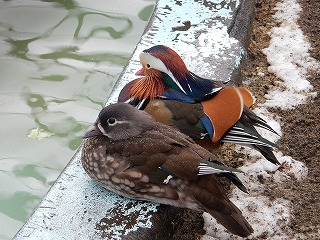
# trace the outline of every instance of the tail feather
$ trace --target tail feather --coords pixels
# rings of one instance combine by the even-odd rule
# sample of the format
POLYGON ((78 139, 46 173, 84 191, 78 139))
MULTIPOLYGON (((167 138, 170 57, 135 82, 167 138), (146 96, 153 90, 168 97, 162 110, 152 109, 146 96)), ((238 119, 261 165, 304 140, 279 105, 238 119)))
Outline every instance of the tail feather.
POLYGON ((265 120, 258 116, 251 110, 247 107, 244 107, 243 110, 243 116, 245 116, 247 122, 249 122, 254 126, 260 127, 265 129, 279 136, 279 135, 274 129, 269 126, 265 120))
POLYGON ((208 212, 211 215, 230 232, 237 235, 242 237, 246 237, 250 235, 253 231, 253 229, 246 219, 244 217, 241 212, 228 198, 226 194, 220 185, 215 175, 206 175, 200 177, 195 183, 197 187, 190 187, 189 191, 204 211, 208 212))
POLYGON ((274 154, 272 150, 272 148, 264 146, 258 145, 253 145, 250 147, 252 147, 260 152, 267 160, 276 165, 281 165, 281 164, 278 160, 274 154))
MULTIPOLYGON (((248 191, 246 187, 242 182, 237 176, 235 173, 231 172, 225 172, 220 175, 222 175, 228 179, 237 187, 242 191, 246 193, 248 193, 248 191)), ((225 164, 219 161, 215 160, 210 160, 213 162, 220 165, 226 166, 225 164)))
MULTIPOLYGON (((238 121, 225 135, 222 139, 222 142, 229 142, 238 144, 251 147, 257 150, 269 161, 277 165, 280 165, 280 163, 272 151, 276 145, 272 142, 262 137, 258 132, 254 126, 254 123, 250 117, 244 112, 241 117, 238 121)), ((271 127, 267 130, 274 131, 271 127)), ((255 117, 259 118, 258 116, 255 117)))
POLYGON ((232 203, 228 200, 229 204, 229 208, 233 208, 233 212, 230 214, 225 214, 222 212, 218 212, 214 210, 208 209, 205 210, 211 215, 231 233, 242 237, 246 237, 252 234, 254 230, 248 222, 243 216, 240 210, 232 203))

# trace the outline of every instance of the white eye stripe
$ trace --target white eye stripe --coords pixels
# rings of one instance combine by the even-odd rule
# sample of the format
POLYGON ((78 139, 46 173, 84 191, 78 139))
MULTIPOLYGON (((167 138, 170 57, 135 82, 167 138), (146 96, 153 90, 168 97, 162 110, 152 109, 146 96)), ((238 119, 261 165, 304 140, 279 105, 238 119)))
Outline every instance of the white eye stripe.
POLYGON ((143 52, 139 54, 140 60, 141 63, 146 65, 147 64, 151 65, 152 67, 153 68, 165 73, 174 81, 181 90, 182 92, 186 94, 185 90, 183 88, 180 83, 176 79, 172 73, 165 65, 161 60, 155 57, 148 53, 143 52))
MULTIPOLYGON (((102 133, 104 135, 109 137, 109 135, 107 131, 103 128, 100 122, 97 124, 97 125, 99 129, 102 133)), ((114 129, 114 127, 118 124, 129 123, 129 121, 123 121, 115 120, 117 121, 113 124, 112 125, 110 124, 108 125, 114 129)))
POLYGON ((122 121, 116 120, 115 124, 112 124, 112 126, 117 124, 128 123, 130 122, 128 121, 122 121))

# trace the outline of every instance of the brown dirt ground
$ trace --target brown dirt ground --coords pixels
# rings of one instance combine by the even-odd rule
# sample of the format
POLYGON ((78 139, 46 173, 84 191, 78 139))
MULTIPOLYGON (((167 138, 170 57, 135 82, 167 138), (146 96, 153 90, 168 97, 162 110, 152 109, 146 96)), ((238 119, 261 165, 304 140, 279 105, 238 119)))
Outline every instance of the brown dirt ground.
MULTIPOLYGON (((278 147, 283 153, 305 163, 309 171, 307 178, 301 181, 289 182, 285 182, 280 186, 278 185, 267 193, 270 198, 283 198, 292 201, 292 218, 288 227, 284 230, 290 238, 320 239, 320 189, 319 185, 320 181, 320 148, 319 144, 320 134, 320 95, 306 103, 291 110, 269 109, 270 112, 274 112, 282 121, 282 131, 283 135, 281 139, 278 143, 278 147)), ((268 65, 266 57, 261 50, 268 47, 270 38, 268 34, 269 30, 277 24, 272 17, 277 0, 258 0, 256 6, 256 11, 246 65, 243 70, 243 74, 244 78, 255 79, 247 86, 254 94, 259 104, 265 101, 264 96, 267 91, 273 87, 276 81, 282 81, 274 75, 269 73, 262 77, 257 74, 259 72, 267 72, 268 65)), ((304 11, 300 15, 299 24, 305 35, 312 46, 310 53, 312 57, 320 61, 320 0, 300 0, 299 2, 304 11)), ((186 220, 178 227, 177 231, 171 239, 200 239, 203 233, 204 235, 202 214, 189 210, 185 210, 182 217, 186 220)), ((320 93, 320 72, 310 72, 308 78, 314 88, 314 91, 320 93)), ((233 158, 245 157, 235 153, 232 150, 222 153, 222 160, 233 158)))
MULTIPOLYGON (((270 197, 281 197, 289 200, 293 203, 292 210, 292 218, 288 229, 285 229, 290 237, 304 237, 308 239, 320 239, 320 190, 319 186, 320 180, 320 148, 319 144, 320 136, 320 96, 319 96, 291 110, 270 109, 278 115, 282 122, 282 131, 283 135, 281 139, 278 143, 279 150, 297 160, 304 162, 308 168, 309 174, 303 181, 287 182, 270 192, 270 197)), ((266 0, 257 6, 251 42, 249 48, 249 54, 247 64, 244 73, 247 77, 257 76, 257 70, 267 72, 268 63, 265 55, 260 51, 269 45, 269 37, 267 33, 271 28, 276 25, 272 17, 273 13, 273 9, 277 1, 271 0, 266 0)), ((313 48, 309 51, 312 57, 320 61, 320 44, 319 40, 320 32, 320 1, 308 0, 300 0, 299 2, 303 10, 300 16, 299 25, 313 48)), ((280 81, 277 77, 272 74, 266 76, 257 78, 249 87, 260 102, 264 100, 263 96, 266 90, 272 87, 275 81, 280 81)), ((320 73, 315 71, 309 73, 308 79, 314 88, 314 91, 320 93, 320 73)))

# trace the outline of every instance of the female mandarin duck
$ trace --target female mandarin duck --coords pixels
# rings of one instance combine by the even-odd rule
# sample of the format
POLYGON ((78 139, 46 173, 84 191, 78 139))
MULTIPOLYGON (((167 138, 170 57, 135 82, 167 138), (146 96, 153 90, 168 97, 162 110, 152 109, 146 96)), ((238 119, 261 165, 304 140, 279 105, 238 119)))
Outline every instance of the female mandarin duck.
POLYGON ((214 155, 198 145, 190 138, 174 128, 157 122, 147 113, 125 103, 117 103, 106 107, 101 111, 93 128, 86 133, 84 137, 88 138, 84 143, 82 155, 82 164, 88 175, 108 189, 130 198, 153 201, 165 204, 208 212, 231 233, 241 236, 249 236, 254 230, 242 215, 241 211, 228 199, 224 190, 217 179, 223 176, 228 178, 239 186, 244 187, 234 173, 237 169, 229 168, 218 161, 214 155))
POLYGON ((138 107, 140 109, 144 109, 158 121, 176 127, 186 134, 194 138, 200 144, 208 149, 218 146, 224 142, 229 142, 249 146, 259 151, 266 159, 275 164, 280 164, 272 151, 275 146, 275 144, 262 137, 257 131, 255 126, 264 128, 276 134, 276 133, 263 119, 259 117, 249 109, 254 103, 254 98, 250 92, 244 87, 240 87, 228 86, 224 83, 202 78, 189 71, 180 56, 174 50, 162 45, 158 45, 143 51, 140 55, 140 60, 143 67, 137 74, 144 76, 129 83, 123 88, 119 96, 118 102, 127 102, 138 107))

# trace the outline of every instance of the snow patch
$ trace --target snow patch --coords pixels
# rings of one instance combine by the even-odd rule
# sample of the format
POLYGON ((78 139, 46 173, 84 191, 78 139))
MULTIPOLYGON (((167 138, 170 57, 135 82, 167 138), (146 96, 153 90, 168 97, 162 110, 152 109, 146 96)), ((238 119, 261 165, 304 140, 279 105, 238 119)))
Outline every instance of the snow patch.
MULTIPOLYGON (((270 199, 269 197, 264 195, 264 192, 269 191, 276 185, 286 181, 301 180, 307 176, 308 172, 306 166, 302 163, 282 154, 281 152, 274 153, 280 162, 284 164, 283 168, 275 165, 258 156, 260 154, 253 150, 249 150, 239 147, 239 151, 250 155, 253 162, 247 162, 244 166, 240 168, 245 174, 238 174, 239 177, 248 188, 249 194, 244 193, 238 189, 235 188, 232 193, 230 199, 242 212, 244 216, 253 227, 254 233, 247 239, 255 239, 263 236, 268 238, 285 239, 289 237, 282 231, 290 223, 290 215, 291 201, 281 198, 270 199), (254 161, 255 158, 259 160, 254 161)), ((206 213, 203 215, 205 222, 204 228, 206 233, 202 240, 225 239, 242 239, 242 238, 231 234, 218 224, 216 220, 206 213)))
POLYGON ((308 51, 311 46, 304 35, 297 22, 299 18, 299 14, 302 10, 296 0, 282 0, 284 1, 277 4, 275 10, 277 10, 274 17, 277 22, 281 23, 279 27, 273 27, 270 33, 271 38, 269 47, 264 49, 263 51, 266 55, 270 65, 268 71, 274 74, 284 81, 277 83, 280 85, 266 95, 267 100, 264 105, 270 107, 279 107, 283 109, 291 108, 305 102, 308 98, 308 92, 312 91, 313 87, 307 80, 308 71, 312 69, 320 69, 320 64, 310 56, 308 51))

